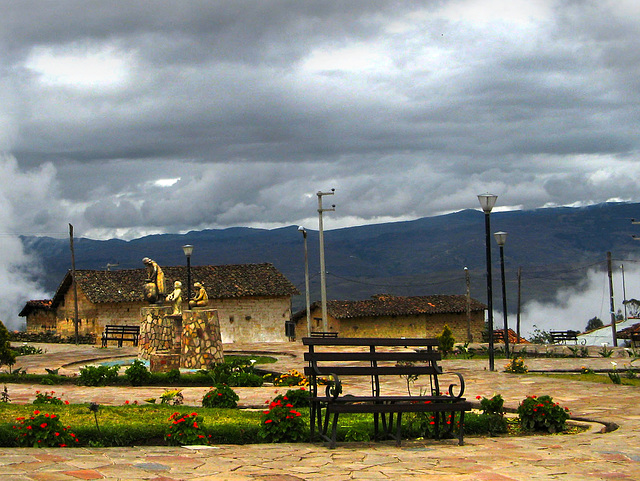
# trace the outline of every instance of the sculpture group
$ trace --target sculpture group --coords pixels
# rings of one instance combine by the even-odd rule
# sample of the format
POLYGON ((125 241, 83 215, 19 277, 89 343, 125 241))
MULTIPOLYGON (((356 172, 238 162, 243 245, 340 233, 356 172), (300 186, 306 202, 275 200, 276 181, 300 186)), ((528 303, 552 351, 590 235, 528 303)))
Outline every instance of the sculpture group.
MULTIPOLYGON (((141 259, 147 270, 147 277, 145 281, 144 292, 144 297, 150 304, 163 305, 165 301, 169 302, 172 308, 172 315, 181 315, 183 304, 182 285, 182 281, 175 281, 173 291, 165 296, 165 279, 164 274, 160 266, 152 259, 146 257, 141 259)), ((204 286, 201 282, 194 282, 194 294, 192 298, 188 300, 188 305, 189 309, 206 307, 208 304, 208 295, 204 286)))

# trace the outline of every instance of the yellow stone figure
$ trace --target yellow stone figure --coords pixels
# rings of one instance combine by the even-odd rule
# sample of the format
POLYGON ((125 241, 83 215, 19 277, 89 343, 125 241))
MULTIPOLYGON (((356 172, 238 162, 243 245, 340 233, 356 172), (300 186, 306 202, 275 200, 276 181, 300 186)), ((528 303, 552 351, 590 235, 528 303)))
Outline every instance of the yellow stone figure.
POLYGON ((142 261, 147 269, 147 285, 152 284, 155 286, 156 293, 155 301, 151 300, 151 295, 147 296, 150 302, 162 303, 165 296, 165 280, 163 271, 157 263, 146 256, 142 261))
POLYGON ((173 310, 171 315, 180 315, 182 312, 182 283, 179 281, 174 281, 174 289, 165 299, 171 303, 173 310))
POLYGON ((198 290, 198 291, 194 298, 189 301, 189 308, 198 307, 203 307, 208 305, 208 296, 206 291, 204 287, 200 282, 196 282, 194 285, 198 290))

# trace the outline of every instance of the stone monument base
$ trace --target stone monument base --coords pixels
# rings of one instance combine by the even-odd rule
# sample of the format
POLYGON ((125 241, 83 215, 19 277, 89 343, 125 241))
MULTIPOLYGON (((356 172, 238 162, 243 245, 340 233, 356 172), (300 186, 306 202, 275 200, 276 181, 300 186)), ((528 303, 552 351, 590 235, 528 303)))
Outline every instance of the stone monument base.
POLYGON ((174 353, 168 352, 166 353, 159 352, 151 354, 150 355, 149 359, 150 363, 150 371, 153 373, 165 373, 170 371, 175 370, 180 368, 180 353, 174 353))
POLYGON ((213 365, 225 362, 224 361, 218 312, 214 309, 199 309, 195 310, 183 310, 182 325, 181 356, 181 367, 189 369, 208 369, 213 365))

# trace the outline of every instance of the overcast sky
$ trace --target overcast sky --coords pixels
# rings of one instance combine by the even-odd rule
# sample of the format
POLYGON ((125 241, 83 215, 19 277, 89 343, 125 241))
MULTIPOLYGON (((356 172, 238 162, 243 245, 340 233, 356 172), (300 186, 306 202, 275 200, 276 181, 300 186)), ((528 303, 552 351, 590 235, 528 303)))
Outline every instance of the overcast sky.
POLYGON ((70 222, 79 237, 127 239, 150 233, 236 226, 273 227, 300 223, 317 230, 317 191, 336 188, 335 196, 324 201, 338 207, 324 220, 327 229, 357 224, 410 219, 479 206, 475 195, 489 191, 499 195, 498 208, 528 208, 619 200, 639 201, 640 4, 637 0, 557 1, 550 0, 362 1, 239 0, 219 1, 18 1, 2 0, 0 22, 0 207, 8 219, 1 234, 66 234, 70 222))

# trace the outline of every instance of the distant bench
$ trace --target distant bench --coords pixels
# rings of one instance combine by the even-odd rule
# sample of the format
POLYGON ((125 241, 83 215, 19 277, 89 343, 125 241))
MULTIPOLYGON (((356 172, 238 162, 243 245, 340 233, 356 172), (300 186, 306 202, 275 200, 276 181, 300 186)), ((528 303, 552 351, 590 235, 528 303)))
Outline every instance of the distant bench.
POLYGON ((330 332, 312 331, 310 334, 311 337, 318 338, 337 338, 338 336, 338 332, 330 332))
POLYGON ((137 347, 139 338, 140 328, 139 326, 123 325, 106 325, 103 333, 102 334, 102 347, 106 347, 109 340, 110 341, 118 341, 118 347, 122 347, 124 341, 131 342, 137 347))
POLYGON ((329 442, 330 448, 335 446, 339 413, 374 413, 374 430, 377 437, 380 420, 384 436, 394 437, 398 446, 401 442, 401 432, 402 414, 408 412, 434 413, 432 418, 437 438, 442 434, 452 434, 455 423, 455 413, 459 414, 458 443, 463 444, 464 413, 471 410, 471 404, 462 397, 464 390, 464 380, 460 374, 450 373, 458 377, 458 394, 453 394, 455 383, 449 386, 447 392, 440 392, 439 377, 443 372, 437 362, 441 359, 437 339, 401 338, 317 338, 309 337, 301 339, 308 350, 303 357, 308 364, 304 371, 310 379, 310 432, 313 441, 316 428, 323 439, 329 442), (430 392, 418 395, 382 394, 383 378, 397 380, 399 376, 424 376, 429 379, 430 392), (342 394, 346 384, 344 378, 370 379, 370 393, 365 395, 342 394), (327 380, 328 384, 323 394, 318 386, 327 380), (332 414, 331 429, 329 423, 332 414))
POLYGON ((566 331, 550 331, 551 342, 554 344, 565 343, 568 341, 574 341, 577 345, 578 341, 578 337, 577 336, 580 332, 572 330, 568 330, 566 331))

